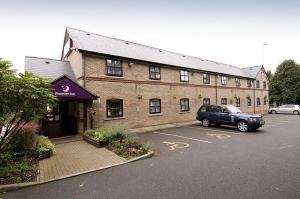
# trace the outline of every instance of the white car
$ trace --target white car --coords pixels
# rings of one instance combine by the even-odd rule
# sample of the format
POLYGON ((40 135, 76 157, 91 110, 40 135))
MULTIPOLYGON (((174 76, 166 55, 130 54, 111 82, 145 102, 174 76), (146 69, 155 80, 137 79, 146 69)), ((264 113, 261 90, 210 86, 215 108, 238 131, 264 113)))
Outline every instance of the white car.
POLYGON ((286 104, 288 105, 282 105, 278 107, 274 108, 270 108, 269 111, 269 113, 273 114, 282 113, 290 114, 299 115, 300 113, 300 106, 298 105, 292 105, 286 104))

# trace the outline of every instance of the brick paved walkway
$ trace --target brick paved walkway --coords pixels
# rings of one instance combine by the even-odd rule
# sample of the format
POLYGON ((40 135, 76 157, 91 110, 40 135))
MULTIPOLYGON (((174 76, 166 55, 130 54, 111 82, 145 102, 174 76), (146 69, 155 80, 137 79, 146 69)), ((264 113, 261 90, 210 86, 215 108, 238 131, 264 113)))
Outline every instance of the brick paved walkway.
POLYGON ((74 175, 80 173, 107 167, 111 165, 118 164, 125 162, 125 160, 112 152, 104 148, 97 148, 89 144, 84 141, 78 136, 74 136, 72 137, 56 139, 52 140, 56 144, 56 148, 57 154, 51 157, 52 158, 42 160, 39 162, 40 176, 40 182, 48 181, 74 175))

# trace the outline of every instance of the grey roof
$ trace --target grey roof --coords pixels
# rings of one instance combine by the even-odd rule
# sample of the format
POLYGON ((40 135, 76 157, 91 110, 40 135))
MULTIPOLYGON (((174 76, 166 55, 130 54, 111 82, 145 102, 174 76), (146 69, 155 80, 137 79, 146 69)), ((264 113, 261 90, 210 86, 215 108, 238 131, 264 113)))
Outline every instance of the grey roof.
POLYGON ((31 72, 37 75, 54 80, 64 75, 66 75, 71 79, 76 82, 77 82, 77 80, 72 69, 70 64, 68 61, 64 61, 52 59, 27 56, 25 58, 25 71, 27 72, 31 72))
POLYGON ((108 37, 71 28, 67 28, 66 31, 72 40, 73 42, 73 47, 82 50, 99 53, 140 60, 161 64, 179 67, 183 67, 193 69, 218 73, 231 75, 250 78, 254 78, 253 77, 240 68, 235 66, 225 64, 186 55, 168 51, 131 42, 113 38, 108 37))
POLYGON ((245 73, 249 74, 252 78, 256 78, 257 74, 258 74, 262 67, 261 65, 257 66, 256 66, 244 68, 242 69, 245 73))

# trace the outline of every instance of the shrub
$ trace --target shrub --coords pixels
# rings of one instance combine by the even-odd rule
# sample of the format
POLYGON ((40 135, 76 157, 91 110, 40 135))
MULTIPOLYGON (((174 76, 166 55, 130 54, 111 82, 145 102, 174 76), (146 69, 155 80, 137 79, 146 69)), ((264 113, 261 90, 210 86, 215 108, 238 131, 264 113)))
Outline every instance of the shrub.
POLYGON ((124 129, 116 128, 95 128, 97 129, 92 129, 88 130, 84 133, 85 135, 90 137, 98 141, 106 141, 109 143, 113 142, 114 141, 120 141, 120 142, 128 136, 124 129))
POLYGON ((36 141, 36 137, 34 132, 35 130, 36 129, 24 127, 26 128, 23 128, 15 135, 10 143, 8 148, 9 150, 17 155, 29 155, 33 153, 35 149, 36 141))
POLYGON ((33 170, 33 169, 30 165, 28 161, 24 158, 18 162, 12 162, 8 165, 1 165, 0 168, 0 177, 6 177, 17 174, 21 173, 21 172, 33 170))
POLYGON ((37 143, 37 147, 36 149, 39 157, 40 157, 44 156, 42 155, 48 152, 49 150, 51 155, 52 155, 56 153, 55 146, 50 140, 48 137, 43 136, 39 136, 37 143))

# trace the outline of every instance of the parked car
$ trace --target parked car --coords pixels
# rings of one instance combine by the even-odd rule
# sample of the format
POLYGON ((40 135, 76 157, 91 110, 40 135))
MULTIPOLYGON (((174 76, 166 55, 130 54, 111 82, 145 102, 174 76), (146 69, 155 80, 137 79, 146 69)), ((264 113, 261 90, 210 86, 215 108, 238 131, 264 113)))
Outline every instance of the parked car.
POLYGON ((198 110, 196 119, 200 121, 201 121, 203 126, 206 127, 211 126, 209 125, 214 124, 218 126, 221 125, 228 125, 235 126, 237 127, 239 131, 244 132, 251 130, 256 130, 265 124, 265 122, 262 117, 261 115, 254 115, 250 114, 242 113, 240 109, 232 105, 203 105, 198 110))
POLYGON ((293 105, 285 104, 287 105, 282 105, 278 107, 274 108, 270 108, 269 111, 269 113, 273 114, 282 113, 290 114, 299 115, 300 113, 300 106, 298 105, 293 105))

